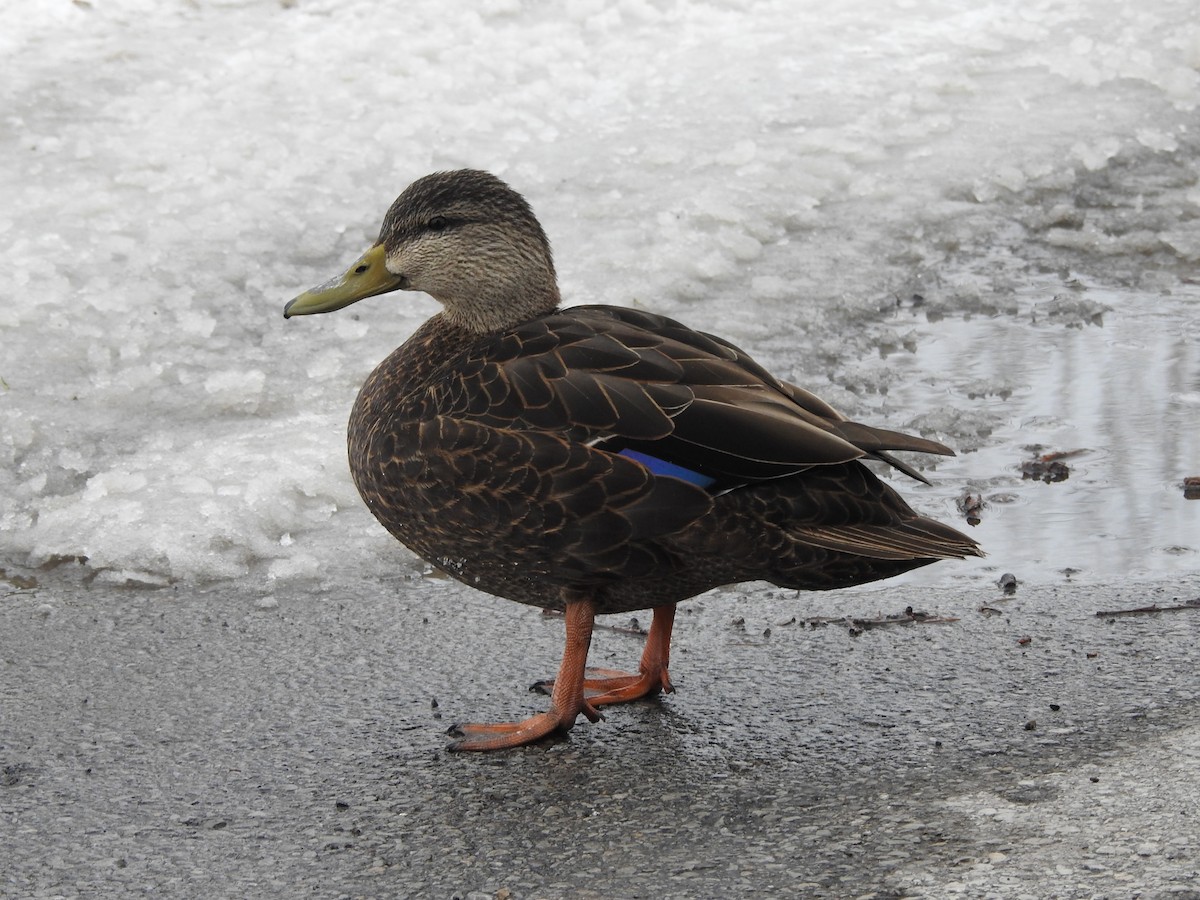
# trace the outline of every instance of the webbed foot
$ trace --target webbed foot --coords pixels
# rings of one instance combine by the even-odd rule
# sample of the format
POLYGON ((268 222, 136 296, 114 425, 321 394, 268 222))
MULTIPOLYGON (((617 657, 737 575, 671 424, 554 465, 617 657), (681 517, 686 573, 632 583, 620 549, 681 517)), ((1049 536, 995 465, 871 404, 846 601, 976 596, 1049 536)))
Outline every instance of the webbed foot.
POLYGON ((568 717, 552 709, 518 722, 481 724, 473 723, 458 724, 451 726, 447 733, 456 739, 446 748, 452 751, 485 751, 505 749, 531 744, 555 734, 564 735, 572 728, 579 711, 594 723, 603 717, 586 700, 581 709, 568 717))
MULTIPOLYGON (((610 669, 588 669, 582 686, 587 702, 594 706, 609 705, 633 701, 659 692, 672 693, 674 689, 668 671, 669 652, 675 605, 656 607, 638 672, 633 673, 610 669)), ((534 683, 530 689, 543 693, 551 693, 556 686, 557 678, 534 683)))
POLYGON ((580 713, 593 722, 601 720, 600 714, 585 697, 584 676, 594 618, 594 604, 590 598, 570 600, 566 603, 566 643, 560 669, 555 679, 548 711, 515 723, 461 724, 452 726, 448 733, 458 739, 447 747, 453 751, 486 751, 514 748, 535 742, 555 733, 564 734, 571 729, 580 713))

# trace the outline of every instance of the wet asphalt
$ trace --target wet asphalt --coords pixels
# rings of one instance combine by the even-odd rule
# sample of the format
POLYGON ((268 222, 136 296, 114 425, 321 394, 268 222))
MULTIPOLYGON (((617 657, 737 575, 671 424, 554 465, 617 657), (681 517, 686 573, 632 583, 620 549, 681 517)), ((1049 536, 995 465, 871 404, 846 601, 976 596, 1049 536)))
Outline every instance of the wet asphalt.
MULTIPOLYGON (((0 591, 0 894, 4 897, 412 897, 416 898, 1021 897, 1200 898, 1200 609, 1102 618, 1096 611, 1175 605, 1200 596, 1199 574, 1170 583, 1020 585, 1014 595, 977 581, 933 589, 908 586, 805 596, 760 585, 715 592, 684 605, 677 619, 672 670, 676 694, 609 710, 603 723, 581 723, 561 742, 490 755, 453 755, 444 750, 450 723, 528 715, 546 703, 526 686, 555 671, 563 623, 437 578, 403 577, 387 583, 341 580, 334 588, 277 588, 268 596, 233 587, 145 591, 46 583, 0 591), (956 621, 857 627, 840 616, 882 620, 909 608, 956 621)), ((639 635, 602 627, 593 639, 593 663, 628 668, 641 652, 639 635)), ((629 616, 602 621, 629 627, 629 616)))

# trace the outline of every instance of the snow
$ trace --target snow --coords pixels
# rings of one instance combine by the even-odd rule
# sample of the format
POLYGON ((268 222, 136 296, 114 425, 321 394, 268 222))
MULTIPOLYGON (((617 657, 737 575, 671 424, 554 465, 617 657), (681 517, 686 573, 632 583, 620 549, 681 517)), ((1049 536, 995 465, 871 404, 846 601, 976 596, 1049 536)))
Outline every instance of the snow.
MULTIPOLYGON (((1171 340, 1163 398, 1200 391, 1194 264, 1200 256, 1200 199, 1195 162, 1200 143, 1200 28, 1192 0, 994 3, 860 0, 843 4, 578 0, 553 6, 508 0, 469 4, 416 0, 387 15, 366 0, 227 0, 204 4, 142 0, 9 0, 0 11, 0 49, 4 54, 0 247, 0 568, 75 569, 106 581, 151 585, 239 578, 271 583, 334 577, 342 566, 381 574, 420 569, 364 511, 346 472, 343 422, 368 370, 437 307, 426 297, 392 294, 327 317, 284 323, 283 302, 337 272, 372 241, 387 205, 408 182, 432 170, 468 166, 494 170, 529 197, 552 238, 567 300, 644 306, 727 335, 771 367, 866 420, 901 428, 923 416, 939 437, 974 453, 937 467, 938 489, 909 494, 948 521, 962 487, 1012 463, 1021 419, 1043 383, 1020 371, 970 371, 970 358, 938 366, 938 325, 974 321, 961 339, 988 342, 988 322, 1026 334, 1031 359, 1051 356, 1071 323, 1032 325, 1032 310, 1066 288, 1046 285, 1046 272, 1100 291, 1104 324, 1072 323, 1097 354, 1129 310, 1150 353, 1171 340)), ((1157 485, 1200 472, 1194 403, 1163 403, 1177 432, 1164 450, 1139 444, 1157 485)), ((1037 412, 1067 421, 1126 468, 1113 427, 1076 422, 1052 403, 1037 412)), ((1148 567, 1196 566, 1194 527, 1176 555, 1145 546, 1148 567)), ((1068 548, 1099 576, 1122 565, 1083 543, 1068 548)), ((1175 499, 1169 488, 1136 505, 1147 523, 1175 499)), ((1191 507, 1170 520, 1177 527, 1196 522, 1191 507)), ((1122 373, 1088 369, 1088 379, 1116 379, 1122 373)), ((1080 398, 1080 415, 1106 412, 1080 398)))

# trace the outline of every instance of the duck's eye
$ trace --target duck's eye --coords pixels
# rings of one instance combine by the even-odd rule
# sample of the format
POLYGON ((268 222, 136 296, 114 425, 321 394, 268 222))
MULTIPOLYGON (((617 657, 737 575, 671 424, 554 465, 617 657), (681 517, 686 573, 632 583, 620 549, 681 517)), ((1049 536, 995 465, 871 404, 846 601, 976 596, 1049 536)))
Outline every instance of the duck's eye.
POLYGON ((449 225, 448 220, 443 216, 438 215, 430 219, 427 224, 427 229, 431 231, 438 232, 444 231, 449 225))

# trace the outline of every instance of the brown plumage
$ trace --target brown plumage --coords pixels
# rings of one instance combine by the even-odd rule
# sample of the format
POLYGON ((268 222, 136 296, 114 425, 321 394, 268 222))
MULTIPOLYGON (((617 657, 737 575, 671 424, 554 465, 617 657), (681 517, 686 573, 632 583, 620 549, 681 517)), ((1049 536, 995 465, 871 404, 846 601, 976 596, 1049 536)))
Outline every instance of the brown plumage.
POLYGON ((860 461, 876 457, 924 481, 888 451, 952 452, 936 442, 851 422, 806 390, 778 381, 732 344, 667 318, 622 308, 591 305, 561 310, 548 241, 524 199, 492 175, 470 170, 429 175, 410 186, 390 208, 377 243, 345 275, 291 301, 284 315, 326 312, 371 295, 397 289, 427 291, 445 306, 369 375, 350 416, 349 461, 358 490, 379 522, 410 549, 464 582, 498 596, 567 613, 568 642, 548 712, 515 724, 457 726, 457 749, 493 749, 523 744, 571 726, 580 712, 595 720, 595 707, 670 688, 667 666, 674 603, 717 586, 756 579, 803 590, 833 589, 888 577, 944 558, 980 555, 973 539, 916 513, 860 461), (584 676, 593 615, 648 608, 656 612, 639 673, 584 676))

